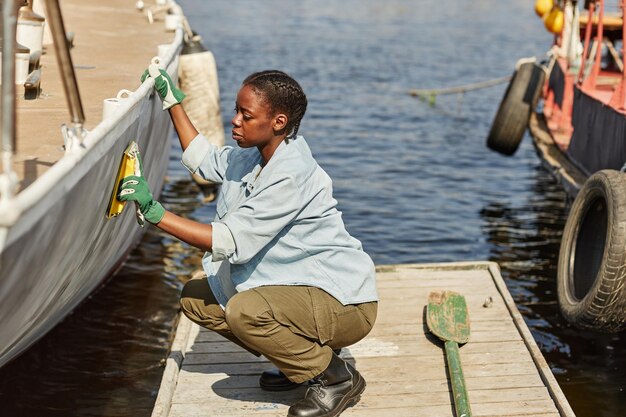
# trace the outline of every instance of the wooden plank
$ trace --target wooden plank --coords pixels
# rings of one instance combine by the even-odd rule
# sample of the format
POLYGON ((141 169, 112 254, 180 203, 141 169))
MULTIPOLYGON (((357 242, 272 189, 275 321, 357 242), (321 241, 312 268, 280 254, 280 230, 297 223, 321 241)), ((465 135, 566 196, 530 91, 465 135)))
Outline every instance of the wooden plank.
MULTIPOLYGON (((391 324, 398 322, 397 314, 405 314, 412 317, 411 322, 424 323, 424 312, 422 307, 413 302, 407 305, 404 309, 402 305, 397 305, 393 307, 385 306, 379 306, 379 315, 376 321, 376 326, 391 324)), ((478 308, 474 306, 469 307, 470 322, 471 329, 484 322, 488 322, 492 324, 502 323, 502 317, 508 315, 508 311, 505 305, 501 305, 488 308, 478 308)))
POLYGON ((398 278, 385 280, 377 283, 377 289, 382 290, 413 289, 420 290, 431 287, 442 288, 465 288, 474 291, 478 288, 492 284, 489 276, 483 274, 466 276, 450 276, 448 272, 448 275, 441 277, 431 277, 427 278, 421 277, 417 278, 409 274, 398 274, 398 278))
POLYGON ((490 266, 489 270, 493 278, 495 284, 501 293, 503 299, 506 303, 514 323, 531 355, 544 382, 549 390, 551 398, 555 401, 557 408, 561 415, 568 417, 576 417, 568 402, 545 359, 540 351, 514 302, 496 266, 490 266))
MULTIPOLYGON (((442 351, 441 345, 425 338, 404 341, 381 339, 374 337, 369 337, 356 344, 342 350, 341 357, 347 357, 351 356, 368 357, 393 356, 409 356, 442 351)), ((465 345, 461 348, 462 354, 477 353, 491 353, 506 352, 512 355, 524 355, 527 351, 524 345, 514 341, 497 341, 484 343, 472 342, 465 345)), ((195 343, 189 351, 189 355, 200 354, 248 353, 243 348, 229 341, 205 342, 195 343)), ((247 354, 253 357, 255 356, 249 353, 247 354)), ((213 360, 219 362, 218 358, 213 360)))
MULTIPOLYGON (((485 416, 502 415, 504 411, 506 416, 534 416, 540 413, 549 413, 554 411, 554 403, 550 400, 539 400, 529 399, 529 400, 482 403, 476 403, 472 402, 472 413, 474 417, 485 416)), ((409 397, 390 398, 386 398, 379 402, 373 401, 369 401, 369 397, 365 396, 360 402, 350 409, 351 412, 342 414, 342 416, 346 416, 353 415, 358 416, 363 409, 384 411, 387 413, 393 413, 395 417, 395 407, 411 407, 416 411, 416 415, 428 415, 420 413, 420 408, 409 403, 409 397), (405 399, 408 404, 403 404, 405 399)), ((438 415, 446 415, 453 416, 454 412, 449 411, 438 415)), ((445 410, 445 405, 441 404, 441 410, 445 410)))
MULTIPOLYGON (((387 393, 391 392, 398 393, 439 392, 449 392, 449 385, 447 379, 435 380, 429 380, 429 384, 423 384, 421 380, 415 380, 397 381, 392 384, 382 378, 370 378, 367 383, 368 393, 387 393)), ((224 373, 205 374, 187 373, 180 376, 182 383, 191 387, 201 386, 200 381, 206 386, 214 387, 217 383, 222 388, 259 388, 259 375, 228 375, 224 373)), ((467 378, 468 384, 472 390, 505 389, 542 387, 544 386, 539 375, 535 373, 526 375, 489 376, 471 377, 467 378)))
MULTIPOLYGON (((230 400, 225 402, 209 403, 173 404, 170 413, 170 417, 204 417, 208 416, 233 417, 241 417, 245 415, 264 416, 279 416, 284 417, 288 408, 288 404, 239 401, 230 400)), ((343 413, 341 417, 360 416, 379 416, 392 413, 394 417, 406 416, 413 417, 453 416, 454 412, 449 405, 431 405, 405 406, 389 401, 383 404, 372 404, 362 400, 355 406, 348 409, 343 413)), ((480 404, 472 410, 474 417, 517 416, 559 416, 548 411, 554 404, 548 400, 531 400, 515 402, 500 402, 480 404), (502 409, 507 410, 506 414, 502 414, 502 409)))
MULTIPOLYGON (((501 321, 493 321, 483 322, 477 321, 471 324, 471 329, 470 342, 476 342, 510 340, 521 340, 520 332, 515 328, 501 321), (503 339, 498 339, 499 335, 503 339)), ((399 336, 408 334, 414 336, 421 334, 430 334, 423 321, 414 320, 401 322, 395 321, 383 320, 379 325, 375 325, 370 335, 374 337, 388 337, 399 336)), ((202 332, 198 335, 197 342, 203 342, 212 341, 217 340, 208 332, 202 332)))
MULTIPOLYGON (((291 404, 302 397, 306 388, 302 387, 296 390, 284 392, 278 394, 261 390, 261 388, 223 387, 219 381, 210 388, 218 397, 207 399, 207 387, 193 387, 176 393, 172 403, 201 404, 208 401, 217 406, 222 405, 226 407, 230 400, 243 401, 253 403, 278 403, 291 404)), ((437 405, 450 405, 450 393, 446 391, 417 392, 407 389, 396 392, 392 390, 385 392, 372 391, 369 386, 366 390, 367 394, 362 401, 362 406, 355 406, 355 408, 384 408, 386 403, 406 407, 416 407, 422 404, 437 405)), ((498 402, 506 402, 513 403, 523 401, 532 401, 547 395, 546 387, 533 387, 529 388, 499 389, 497 395, 498 402)), ((488 403, 494 399, 494 390, 472 390, 470 394, 472 408, 488 403)))
MULTIPOLYGON (((263 357, 257 357, 246 352, 240 353, 210 354, 188 354, 185 358, 185 365, 213 365, 237 363, 260 363, 269 364, 268 360, 263 357)), ((532 358, 526 357, 520 358, 512 355, 508 352, 489 352, 473 353, 461 352, 463 365, 483 364, 487 362, 492 364, 525 363, 534 365, 532 358)), ((413 366, 439 366, 444 363, 444 353, 442 349, 426 354, 407 356, 402 356, 402 361, 413 366)), ((367 360, 377 361, 382 366, 389 366, 399 362, 396 356, 371 357, 367 358, 358 355, 358 362, 360 367, 367 360)), ((349 362, 354 362, 356 357, 345 354, 341 356, 349 362)))
MULTIPOLYGON (((396 289, 383 289, 379 291, 380 297, 390 304, 393 303, 394 307, 399 307, 412 306, 417 307, 426 305, 427 299, 427 295, 430 290, 438 290, 442 288, 434 286, 430 286, 419 291, 396 289)), ((488 297, 492 297, 493 301, 502 304, 502 300, 498 300, 499 294, 494 291, 483 291, 470 293, 466 288, 464 292, 462 287, 449 287, 449 289, 457 291, 465 295, 469 308, 474 309, 482 305, 488 297)))
MULTIPOLYGON (((419 377, 423 381, 435 379, 446 379, 445 362, 441 360, 441 366, 421 367, 412 363, 410 367, 403 361, 396 361, 385 363, 375 360, 360 359, 355 363, 358 369, 366 378, 384 378, 389 382, 413 380, 419 377)), ((200 374, 222 373, 230 375, 260 375, 263 371, 272 367, 269 363, 252 362, 247 363, 205 364, 194 365, 183 363, 179 378, 183 377, 185 372, 200 374)), ((532 375, 537 372, 532 362, 526 361, 504 364, 467 364, 464 368, 465 374, 467 378, 483 376, 503 376, 532 375)))
MULTIPOLYGON (((391 337, 396 336, 401 338, 404 335, 416 337, 417 334, 429 334, 431 333, 423 330, 423 323, 398 323, 374 328, 370 334, 375 337, 391 337)), ((522 338, 517 330, 504 326, 499 331, 485 330, 476 330, 472 329, 471 338, 471 342, 484 342, 491 341, 495 342, 503 340, 509 341, 514 340, 522 340, 522 338)))

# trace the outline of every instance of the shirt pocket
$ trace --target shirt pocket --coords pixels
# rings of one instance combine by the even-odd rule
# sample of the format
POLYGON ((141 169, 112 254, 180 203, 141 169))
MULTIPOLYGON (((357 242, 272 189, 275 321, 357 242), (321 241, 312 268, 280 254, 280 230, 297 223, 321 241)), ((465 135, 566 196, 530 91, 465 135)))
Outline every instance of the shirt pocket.
POLYGON ((217 201, 216 210, 217 215, 220 220, 224 218, 228 211, 228 207, 225 200, 226 199, 221 196, 219 197, 217 201))

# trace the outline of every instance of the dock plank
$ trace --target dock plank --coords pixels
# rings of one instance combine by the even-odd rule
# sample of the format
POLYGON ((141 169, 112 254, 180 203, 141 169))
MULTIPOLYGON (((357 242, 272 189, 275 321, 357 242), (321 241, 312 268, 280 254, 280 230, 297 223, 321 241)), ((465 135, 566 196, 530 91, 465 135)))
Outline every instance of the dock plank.
MULTIPOLYGON (((538 350, 510 297, 495 265, 490 263, 456 263, 452 264, 386 266, 377 268, 380 296, 379 317, 370 335, 358 343, 342 350, 341 356, 356 366, 369 384, 359 403, 344 412, 341 416, 381 416, 393 411, 394 416, 454 416, 454 411, 443 344, 429 332, 424 322, 424 311, 429 291, 440 289, 459 291, 466 296, 471 323, 470 341, 460 351, 473 416, 535 416, 539 417, 574 416, 554 378, 546 375, 547 365, 542 357, 537 357, 538 350)), ((184 344, 184 359, 179 362, 179 369, 175 386, 165 389, 173 392, 166 405, 156 406, 153 416, 285 416, 288 406, 304 395, 305 385, 291 392, 276 393, 264 392, 257 386, 260 372, 273 367, 264 357, 256 357, 213 332, 191 325, 191 330, 184 344)))

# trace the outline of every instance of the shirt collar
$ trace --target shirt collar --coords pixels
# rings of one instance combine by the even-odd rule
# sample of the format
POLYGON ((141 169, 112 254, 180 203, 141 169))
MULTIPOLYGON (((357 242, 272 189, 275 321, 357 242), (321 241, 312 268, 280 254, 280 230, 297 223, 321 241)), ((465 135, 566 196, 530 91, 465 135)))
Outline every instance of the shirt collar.
MULTIPOLYGON (((242 182, 246 188, 248 192, 253 192, 255 182, 260 173, 263 168, 260 162, 255 165, 251 171, 242 177, 242 182)), ((272 164, 282 151, 284 151, 288 144, 284 139, 276 149, 270 160, 267 165, 272 164)), ((290 142, 295 141, 298 137, 289 139, 290 142)))

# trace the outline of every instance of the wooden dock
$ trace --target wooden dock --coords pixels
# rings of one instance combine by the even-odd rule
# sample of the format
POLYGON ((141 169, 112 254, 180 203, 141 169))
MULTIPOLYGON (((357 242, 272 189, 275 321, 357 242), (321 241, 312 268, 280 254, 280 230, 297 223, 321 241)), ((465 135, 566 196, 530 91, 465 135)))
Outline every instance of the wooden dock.
MULTIPOLYGON (((392 412, 394 417, 415 416, 455 416, 442 343, 428 332, 424 318, 428 295, 432 290, 453 290, 465 295, 471 322, 470 342, 459 349, 473 416, 575 416, 516 307, 500 275, 497 264, 486 262, 467 263, 403 265, 380 266, 376 269, 380 296, 378 319, 371 333, 359 343, 343 350, 341 356, 355 365, 367 381, 367 388, 358 404, 344 412, 341 416, 385 416, 392 412)), ((157 417, 221 416, 225 417, 260 416, 286 416, 288 406, 304 395, 305 387, 284 393, 270 393, 259 389, 258 382, 260 372, 273 366, 264 357, 257 358, 214 333, 200 328, 182 316, 179 324, 152 416, 157 417)))

